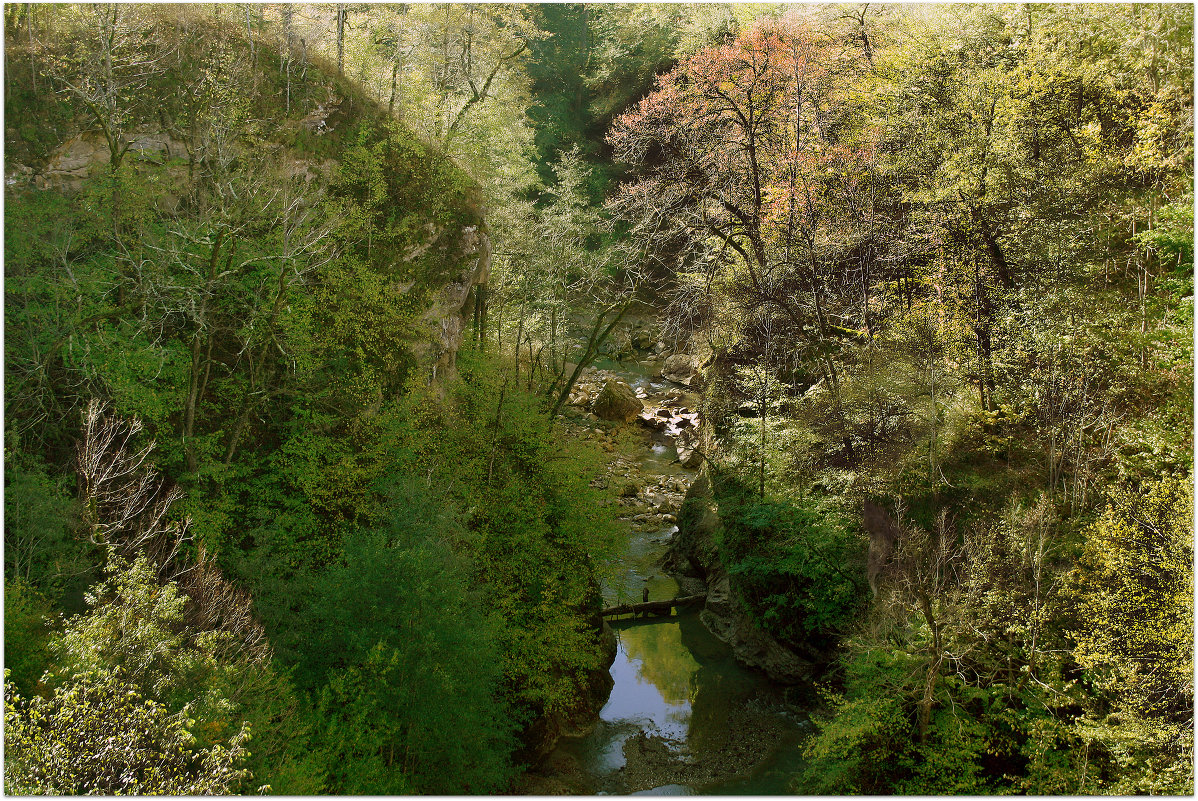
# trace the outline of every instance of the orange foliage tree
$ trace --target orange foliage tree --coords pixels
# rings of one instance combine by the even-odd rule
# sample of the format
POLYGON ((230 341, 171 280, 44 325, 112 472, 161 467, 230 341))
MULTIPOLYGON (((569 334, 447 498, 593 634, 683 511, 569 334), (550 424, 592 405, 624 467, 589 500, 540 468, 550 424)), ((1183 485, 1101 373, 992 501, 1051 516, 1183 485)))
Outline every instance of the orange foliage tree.
MULTIPOLYGON (((873 135, 852 96, 851 85, 862 66, 859 59, 793 17, 760 22, 729 43, 699 52, 659 79, 658 88, 632 110, 617 118, 609 139, 617 157, 632 164, 638 178, 622 187, 610 205, 655 258, 679 269, 706 271, 706 285, 718 279, 739 311, 744 331, 756 336, 767 355, 776 350, 817 365, 834 400, 833 408, 844 434, 836 353, 847 342, 869 335, 871 270, 876 263, 878 228, 885 218, 873 135)), ((710 323, 710 293, 693 292, 683 305, 694 323, 710 323)))

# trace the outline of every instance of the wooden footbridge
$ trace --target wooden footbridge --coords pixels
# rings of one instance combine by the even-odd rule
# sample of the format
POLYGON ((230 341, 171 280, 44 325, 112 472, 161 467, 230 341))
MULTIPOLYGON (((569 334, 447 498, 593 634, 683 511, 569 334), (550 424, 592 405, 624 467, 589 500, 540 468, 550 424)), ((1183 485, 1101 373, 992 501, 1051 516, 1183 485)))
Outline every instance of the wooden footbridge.
POLYGON ((706 593, 674 598, 669 600, 622 604, 607 608, 601 611, 601 617, 617 617, 624 614, 662 616, 669 616, 673 608, 680 607, 706 599, 706 593))

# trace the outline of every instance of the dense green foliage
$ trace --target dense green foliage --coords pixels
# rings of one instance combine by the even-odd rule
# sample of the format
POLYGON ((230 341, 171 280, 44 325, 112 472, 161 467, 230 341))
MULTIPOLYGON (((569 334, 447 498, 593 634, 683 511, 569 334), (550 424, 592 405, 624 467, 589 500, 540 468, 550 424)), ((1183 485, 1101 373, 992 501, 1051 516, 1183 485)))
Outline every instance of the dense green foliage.
POLYGON ((618 325, 636 299, 658 305, 666 338, 705 366, 702 445, 718 511, 714 545, 742 612, 765 633, 829 669, 796 791, 824 793, 1192 793, 1193 737, 1193 8, 1172 5, 864 6, 317 4, 175 6, 10 4, 5 7, 5 511, 6 791, 29 792, 475 793, 504 791, 543 747, 544 722, 578 712, 601 665, 596 574, 616 539, 602 459, 556 422, 581 371, 603 353, 619 356, 618 325), (112 410, 82 444, 80 421, 97 398, 112 410))
POLYGON ((8 185, 6 207, 6 642, 9 659, 11 789, 44 792, 114 791, 334 793, 479 792, 506 789, 523 755, 543 746, 520 738, 540 716, 573 711, 598 664, 595 567, 612 536, 603 494, 589 487, 594 458, 551 429, 543 397, 527 395, 500 363, 464 357, 459 378, 442 332, 456 306, 422 318, 448 287, 473 280, 487 254, 481 204, 489 191, 444 154, 450 137, 424 139, 300 42, 294 18, 247 20, 248 37, 229 8, 104 6, 6 9, 6 38, 15 58, 5 77, 8 115, 24 120, 6 153, 27 169, 8 185), (80 505, 71 500, 82 411, 96 397, 109 401, 115 419, 139 418, 146 431, 90 449, 103 465, 157 465, 100 491, 132 494, 123 501, 99 500, 80 482, 80 505), (163 773, 108 778, 106 763, 84 770, 103 737, 144 736, 147 771, 160 760, 163 773), (117 538, 184 535, 178 565, 105 557, 98 532, 117 538), (268 639, 249 648, 232 632, 245 632, 243 592, 268 639), (68 733, 74 718, 96 722, 73 740, 68 733), (63 168, 64 143, 85 155, 63 168))
POLYGON ((414 791, 455 793, 501 790, 509 776, 512 733, 511 712, 497 697, 502 670, 499 654, 502 619, 484 609, 482 598, 469 592, 470 574, 451 550, 452 534, 431 498, 408 493, 396 498, 400 514, 384 529, 351 535, 344 544, 344 563, 313 577, 300 596, 306 599, 291 624, 304 639, 297 643, 296 683, 317 693, 318 741, 329 756, 330 784, 345 793, 386 795, 414 791))
POLYGON ((725 476, 716 482, 716 496, 722 521, 719 537, 720 555, 748 611, 759 626, 789 647, 819 657, 839 639, 859 612, 864 595, 864 542, 844 525, 831 510, 820 510, 807 503, 757 497, 732 476, 725 476))
POLYGON ((839 12, 779 15, 682 61, 639 106, 617 119, 609 141, 636 173, 609 206, 630 226, 632 238, 676 266, 673 316, 714 364, 705 405, 721 447, 719 468, 757 491, 719 498, 725 563, 746 610, 783 640, 842 647, 798 790, 824 793, 1191 792, 1192 766, 1192 501, 1178 488, 1192 481, 1192 9, 1163 6, 943 7, 909 12, 863 6, 839 12), (863 519, 870 539, 868 573, 841 557, 855 578, 810 575, 823 560, 794 550, 794 543, 831 543, 829 523, 808 513, 822 507, 863 519), (866 584, 876 593, 864 607, 833 603, 837 585, 866 584), (824 608, 838 610, 821 637, 797 632, 824 608))

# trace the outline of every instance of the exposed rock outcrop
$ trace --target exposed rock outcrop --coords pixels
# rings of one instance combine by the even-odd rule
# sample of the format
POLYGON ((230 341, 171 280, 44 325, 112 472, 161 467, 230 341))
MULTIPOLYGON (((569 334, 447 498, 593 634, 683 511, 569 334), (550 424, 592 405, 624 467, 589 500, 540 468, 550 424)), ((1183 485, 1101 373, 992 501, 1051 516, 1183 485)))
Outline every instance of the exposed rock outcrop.
POLYGON ((679 462, 686 468, 693 469, 700 467, 703 461, 703 455, 699 448, 698 437, 694 430, 681 430, 674 439, 674 443, 677 450, 679 462))
MULTIPOLYGON (((69 139, 55 150, 41 173, 34 176, 34 185, 39 189, 56 189, 72 192, 79 191, 85 179, 98 168, 109 164, 111 155, 108 143, 100 133, 93 131, 85 131, 69 139)), ((184 143, 163 132, 148 128, 132 133, 125 158, 126 162, 147 161, 157 164, 164 164, 173 160, 187 160, 187 151, 184 143)), ((185 167, 176 167, 180 174, 185 174, 185 167)))
POLYGON ((797 683, 810 676, 813 666, 757 628, 747 614, 738 609, 732 609, 726 614, 718 614, 710 609, 704 609, 700 614, 700 619, 712 634, 727 643, 732 649, 737 659, 744 664, 761 669, 773 680, 782 683, 797 683))
POLYGON ((698 388, 702 386, 702 377, 692 356, 684 354, 676 354, 666 358, 661 373, 662 377, 689 387, 698 388))
MULTIPOLYGON (((442 285, 422 286, 424 309, 412 323, 412 336, 408 346, 418 366, 434 382, 452 375, 468 318, 472 312, 473 288, 488 281, 491 263, 491 244, 480 214, 475 216, 475 224, 442 226, 428 221, 414 238, 415 242, 397 257, 394 266, 397 271, 410 267, 431 254, 448 268, 449 277, 442 285)), ((41 171, 16 163, 7 165, 7 183, 45 190, 78 193, 87 179, 106 169, 112 157, 106 139, 97 131, 85 131, 73 136, 55 149, 41 171)), ((134 131, 123 163, 126 168, 163 170, 173 178, 187 180, 187 144, 162 131, 147 126, 134 131)), ((293 156, 285 162, 287 176, 311 180, 326 178, 336 170, 337 161, 293 156)), ((300 123, 306 126, 312 119, 327 127, 325 120, 338 111, 341 102, 333 96, 300 123)), ((173 213, 180 199, 164 192, 155 199, 160 209, 173 213)), ((411 280, 398 286, 398 292, 407 294, 418 282, 411 280)))
MULTIPOLYGON (((485 230, 479 226, 468 226, 456 232, 436 232, 430 246, 444 247, 447 252, 446 257, 460 265, 460 272, 441 288, 434 291, 429 305, 415 324, 417 336, 411 347, 418 364, 428 369, 432 380, 448 377, 453 372, 467 322, 472 311, 472 288, 487 283, 491 265, 491 242, 485 230)), ((422 255, 428 248, 423 248, 418 255, 422 255)))
POLYGON ((615 632, 607 622, 596 618, 599 634, 600 667, 589 671, 579 680, 577 702, 568 708, 539 716, 521 735, 524 747, 517 757, 535 764, 550 753, 563 737, 582 737, 592 730, 598 721, 598 713, 610 694, 614 681, 608 671, 617 654, 617 644, 615 632))
POLYGON ((764 671, 772 680, 782 683, 796 683, 810 677, 814 666, 758 628, 745 611, 732 586, 726 569, 719 557, 715 536, 720 524, 718 509, 714 500, 709 477, 705 471, 691 484, 678 516, 678 531, 673 539, 663 567, 674 575, 683 591, 690 593, 699 591, 701 585, 708 595, 700 619, 712 634, 729 645, 739 662, 764 671))
POLYGON ((603 419, 621 422, 630 422, 636 419, 643 409, 643 403, 628 384, 618 379, 613 378, 606 381, 595 400, 592 407, 594 414, 603 419))

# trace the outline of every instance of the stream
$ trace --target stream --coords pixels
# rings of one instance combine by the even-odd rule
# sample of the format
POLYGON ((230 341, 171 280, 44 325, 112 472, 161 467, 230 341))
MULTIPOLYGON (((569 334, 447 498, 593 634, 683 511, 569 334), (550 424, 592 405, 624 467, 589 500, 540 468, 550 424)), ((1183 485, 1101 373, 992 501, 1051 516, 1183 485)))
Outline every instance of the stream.
MULTIPOLYGON (((799 741, 811 725, 799 710, 812 708, 811 688, 777 686, 760 673, 739 666, 728 647, 712 635, 700 621, 698 608, 662 617, 635 620, 628 617, 611 623, 617 638, 617 654, 609 671, 615 683, 594 727, 586 736, 562 739, 543 767, 572 794, 763 795, 786 794, 788 779, 802 767, 799 741)), ((678 584, 659 566, 677 529, 671 522, 651 528, 629 522, 629 538, 601 576, 605 606, 641 600, 643 588, 648 587, 650 600, 668 599, 680 594, 678 584)), ((648 485, 655 481, 674 486, 689 484, 695 473, 678 465, 675 448, 667 437, 645 431, 646 439, 635 462, 648 485)), ((652 365, 605 362, 596 366, 615 374, 647 396, 648 404, 670 392, 687 391, 692 408, 698 398, 686 388, 655 377, 652 365)))

